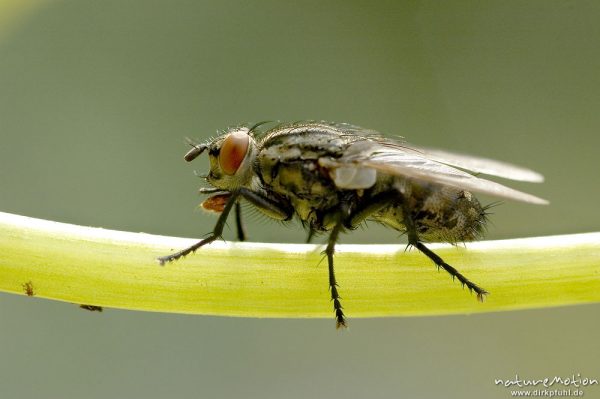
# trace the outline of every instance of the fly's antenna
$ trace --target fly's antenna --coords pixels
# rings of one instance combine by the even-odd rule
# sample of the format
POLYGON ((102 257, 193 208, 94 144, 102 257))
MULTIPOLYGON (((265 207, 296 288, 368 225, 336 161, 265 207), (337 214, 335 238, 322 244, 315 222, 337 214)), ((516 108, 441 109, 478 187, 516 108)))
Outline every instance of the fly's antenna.
POLYGON ((184 157, 185 161, 190 162, 200 155, 203 152, 208 148, 208 145, 204 144, 195 144, 190 140, 188 138, 188 143, 192 148, 186 153, 184 157))

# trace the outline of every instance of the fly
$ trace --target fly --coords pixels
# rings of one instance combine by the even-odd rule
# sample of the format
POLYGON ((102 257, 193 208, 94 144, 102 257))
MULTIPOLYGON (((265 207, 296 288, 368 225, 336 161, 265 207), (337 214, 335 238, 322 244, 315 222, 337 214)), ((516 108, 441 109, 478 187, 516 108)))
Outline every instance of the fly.
POLYGON ((366 221, 374 221, 407 235, 409 246, 413 246, 466 287, 481 301, 488 292, 468 279, 427 247, 424 242, 439 241, 454 244, 481 239, 486 222, 486 209, 470 192, 475 192, 535 204, 548 204, 546 200, 510 188, 474 175, 480 173, 529 182, 543 182, 543 176, 534 171, 502 162, 477 157, 421 148, 387 138, 374 131, 347 124, 320 122, 280 123, 270 128, 264 128, 265 123, 231 128, 204 144, 193 144, 184 158, 188 163, 207 150, 211 168, 205 180, 213 187, 200 189, 201 194, 212 194, 201 206, 220 214, 210 236, 185 249, 158 259, 161 265, 183 257, 220 237, 229 214, 234 208, 239 240, 245 239, 241 222, 240 201, 246 201, 270 218, 282 221, 299 220, 308 233, 309 240, 316 234, 328 234, 325 255, 328 261, 329 287, 338 329, 346 326, 346 318, 343 312, 334 271, 334 248, 340 234, 355 229, 366 221))

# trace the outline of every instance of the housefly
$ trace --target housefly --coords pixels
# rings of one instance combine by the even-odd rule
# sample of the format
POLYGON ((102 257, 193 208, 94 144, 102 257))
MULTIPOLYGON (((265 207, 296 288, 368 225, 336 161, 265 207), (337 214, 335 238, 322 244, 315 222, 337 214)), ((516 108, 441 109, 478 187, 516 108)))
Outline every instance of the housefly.
POLYGON ((184 158, 188 163, 207 150, 211 168, 205 180, 213 187, 200 189, 202 194, 213 194, 201 206, 220 214, 211 235, 188 248, 158 259, 161 264, 178 259, 221 237, 228 216, 234 208, 239 239, 244 237, 241 225, 240 202, 247 201, 268 217, 282 221, 298 219, 311 237, 315 234, 328 234, 325 255, 328 261, 329 287, 338 328, 346 326, 334 270, 334 248, 340 234, 355 229, 366 221, 374 221, 407 235, 408 245, 416 248, 471 291, 482 301, 487 291, 467 278, 428 248, 425 242, 438 241, 454 244, 476 240, 482 236, 486 222, 486 208, 470 193, 475 192, 535 204, 548 204, 546 200, 507 187, 475 175, 486 174, 522 181, 542 182, 544 177, 533 171, 498 161, 417 147, 387 138, 374 131, 347 124, 320 122, 280 123, 266 129, 265 123, 231 128, 205 143, 193 144, 184 158))

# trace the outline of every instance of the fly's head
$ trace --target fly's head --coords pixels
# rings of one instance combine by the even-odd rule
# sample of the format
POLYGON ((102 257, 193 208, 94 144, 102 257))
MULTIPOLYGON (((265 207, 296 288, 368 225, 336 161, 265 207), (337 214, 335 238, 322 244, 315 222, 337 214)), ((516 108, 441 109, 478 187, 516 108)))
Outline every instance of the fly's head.
POLYGON ((224 134, 219 136, 208 143, 196 145, 185 155, 184 159, 189 162, 205 151, 209 153, 210 170, 206 178, 211 185, 217 188, 227 191, 232 191, 249 183, 253 174, 252 165, 256 155, 256 143, 254 138, 250 134, 250 129, 246 127, 237 127, 229 130, 224 134))

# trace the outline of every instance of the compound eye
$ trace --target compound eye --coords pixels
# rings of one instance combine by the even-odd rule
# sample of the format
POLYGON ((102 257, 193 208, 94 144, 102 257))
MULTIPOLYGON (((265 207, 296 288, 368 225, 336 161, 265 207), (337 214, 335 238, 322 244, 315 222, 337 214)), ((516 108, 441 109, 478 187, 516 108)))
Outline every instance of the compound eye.
POLYGON ((246 131, 237 131, 231 133, 226 137, 221 146, 219 154, 219 164, 223 172, 228 175, 234 175, 244 159, 248 149, 249 143, 249 137, 246 131))

